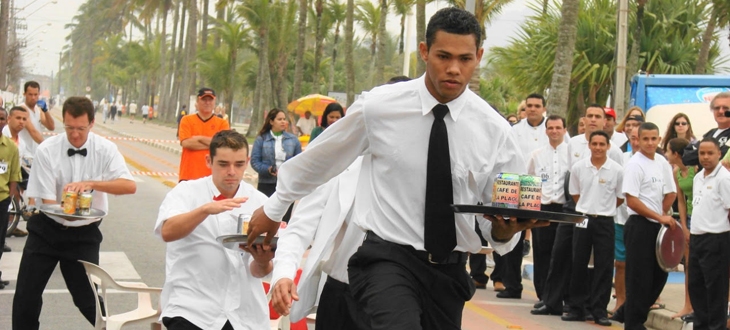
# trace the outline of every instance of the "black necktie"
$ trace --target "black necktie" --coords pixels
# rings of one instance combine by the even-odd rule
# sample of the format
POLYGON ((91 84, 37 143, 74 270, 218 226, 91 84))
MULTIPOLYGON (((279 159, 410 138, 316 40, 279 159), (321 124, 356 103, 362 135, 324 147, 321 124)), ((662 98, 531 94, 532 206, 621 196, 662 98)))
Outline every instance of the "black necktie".
POLYGON ((435 118, 431 129, 428 152, 425 209, 425 219, 424 242, 425 248, 432 256, 434 262, 444 262, 456 245, 455 217, 450 205, 453 203, 453 192, 447 129, 443 117, 450 111, 446 105, 438 104, 432 110, 435 118))
POLYGON ((78 154, 85 157, 86 155, 87 157, 87 150, 86 148, 80 149, 69 148, 67 152, 68 156, 71 157, 75 155, 76 154, 78 154))

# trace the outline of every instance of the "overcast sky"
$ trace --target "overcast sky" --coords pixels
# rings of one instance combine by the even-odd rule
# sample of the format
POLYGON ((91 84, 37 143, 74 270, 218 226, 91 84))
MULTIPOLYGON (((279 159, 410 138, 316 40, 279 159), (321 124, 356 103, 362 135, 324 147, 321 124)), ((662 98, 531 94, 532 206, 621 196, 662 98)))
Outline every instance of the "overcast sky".
MULTIPOLYGON (((70 32, 63 27, 68 24, 76 13, 79 7, 86 0, 57 0, 55 5, 52 0, 15 0, 15 8, 26 8, 16 14, 20 18, 26 18, 28 29, 19 33, 19 38, 28 37, 27 46, 22 54, 26 68, 33 73, 48 75, 58 70, 59 54, 65 43, 65 38, 70 32)), ((515 36, 521 24, 530 11, 526 6, 527 0, 516 0, 506 7, 502 14, 487 28, 487 39, 484 48, 507 45, 510 39, 515 36)), ((730 48, 727 41, 727 28, 722 32, 721 41, 724 56, 730 57, 730 48)), ((447 6, 446 1, 439 1, 427 7, 427 18, 440 8, 447 6)), ((391 16, 389 20, 388 28, 393 35, 399 33, 399 20, 391 16)), ((415 36, 408 39, 412 44, 410 50, 415 50, 415 36)))

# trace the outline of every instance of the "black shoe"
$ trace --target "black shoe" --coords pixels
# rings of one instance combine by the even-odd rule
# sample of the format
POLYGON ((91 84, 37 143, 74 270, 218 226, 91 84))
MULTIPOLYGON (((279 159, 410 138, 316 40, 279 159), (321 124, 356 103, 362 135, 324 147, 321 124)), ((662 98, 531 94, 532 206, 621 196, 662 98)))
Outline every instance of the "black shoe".
POLYGON ((595 324, 602 326, 611 326, 612 324, 608 318, 606 317, 600 317, 595 320, 595 324))
POLYGON ((523 257, 525 257, 529 255, 531 248, 530 240, 524 240, 523 251, 523 257))
POLYGON ((618 313, 614 313, 609 319, 609 320, 614 321, 621 323, 624 323, 624 316, 617 312, 618 313))
POLYGON ((561 316, 561 320, 564 321, 581 321, 581 322, 586 320, 586 317, 583 315, 579 315, 575 313, 565 313, 561 316))
POLYGON ((505 291, 498 292, 496 295, 497 298, 516 299, 521 299, 521 292, 512 292, 508 290, 503 290, 505 291))
POLYGON ((486 289, 486 284, 484 283, 482 283, 476 280, 473 280, 474 284, 476 289, 486 289))
POLYGON ((539 301, 533 305, 534 310, 535 309, 538 309, 544 306, 545 306, 544 302, 540 300, 541 301, 539 301))
POLYGON ((686 323, 691 323, 694 321, 695 317, 694 311, 690 313, 685 315, 681 317, 681 320, 686 323))
POLYGON ((584 314, 585 316, 586 321, 594 321, 594 319, 593 315, 587 312, 584 314))
POLYGON ((560 312, 552 310, 550 307, 543 305, 543 306, 532 310, 529 312, 533 315, 563 315, 560 312))
POLYGON ((3 250, 3 252, 9 252, 13 251, 11 249, 8 245, 4 245, 3 250))

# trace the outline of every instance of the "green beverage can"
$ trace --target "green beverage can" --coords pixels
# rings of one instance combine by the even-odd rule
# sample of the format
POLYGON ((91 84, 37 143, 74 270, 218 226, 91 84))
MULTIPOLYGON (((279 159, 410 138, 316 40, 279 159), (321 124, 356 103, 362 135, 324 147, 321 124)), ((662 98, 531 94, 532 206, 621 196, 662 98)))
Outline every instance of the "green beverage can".
POLYGON ((519 204, 519 209, 532 210, 540 211, 541 207, 541 195, 542 181, 541 177, 529 175, 520 175, 520 181, 519 204))
POLYGON ((511 173, 501 173, 496 176, 493 187, 492 200, 492 206, 497 207, 516 209, 519 207, 520 176, 519 174, 511 173))

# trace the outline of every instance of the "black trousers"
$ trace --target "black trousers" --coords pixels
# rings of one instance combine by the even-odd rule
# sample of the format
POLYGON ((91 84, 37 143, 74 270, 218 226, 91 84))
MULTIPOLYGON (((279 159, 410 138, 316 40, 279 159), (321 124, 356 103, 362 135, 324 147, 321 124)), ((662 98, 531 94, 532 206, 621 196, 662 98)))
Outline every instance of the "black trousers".
POLYGON ((524 239, 526 232, 522 231, 520 235, 520 238, 518 243, 512 251, 503 256, 504 266, 505 264, 504 271, 502 275, 502 281, 508 293, 521 294, 523 289, 522 282, 522 267, 524 239))
MULTIPOLYGON (((258 183, 257 188, 260 192, 264 193, 266 196, 270 197, 276 190, 276 183, 258 183)), ((290 205, 282 220, 283 221, 287 223, 288 223, 291 217, 292 212, 294 203, 290 205)))
POLYGON ((572 266, 572 241, 574 225, 566 223, 559 223, 556 234, 550 261, 550 265, 547 277, 544 284, 542 301, 552 310, 558 312, 562 312, 563 303, 564 297, 568 287, 572 266))
MULTIPOLYGON (((487 256, 484 254, 470 254, 469 259, 470 277, 471 275, 472 279, 478 282, 486 284, 489 280, 489 276, 486 275, 487 264, 486 261, 487 256)), ((488 242, 482 237, 482 233, 479 227, 478 223, 475 222, 475 230, 481 241, 482 246, 488 246, 488 242)))
POLYGON ((602 216, 596 217, 588 216, 587 228, 582 228, 575 226, 573 236, 573 257, 571 277, 567 302, 572 312, 582 315, 587 306, 594 319, 607 317, 607 306, 610 300, 613 272, 614 250, 614 239, 615 231, 613 217, 606 217, 602 216), (592 249, 594 256, 593 276, 589 282, 588 267, 592 249))
POLYGON ((39 318, 42 306, 42 294, 57 264, 60 264, 60 268, 66 284, 75 305, 89 322, 94 326, 96 315, 95 291, 91 289, 84 267, 76 260, 82 260, 96 264, 99 262, 99 249, 102 239, 102 235, 98 227, 99 222, 81 227, 66 227, 57 223, 41 212, 30 218, 27 225, 29 234, 23 252, 19 268, 17 286, 13 301, 12 321, 14 330, 27 330, 39 328, 39 318))
MULTIPOLYGON (((558 225, 556 222, 551 222, 549 226, 532 229, 533 256, 534 268, 533 281, 538 299, 542 301, 542 295, 549 268, 552 250, 558 225)), ((541 204, 541 211, 562 212, 563 204, 541 204)))
POLYGON ((367 330, 369 323, 367 315, 358 306, 351 292, 348 284, 339 281, 328 276, 320 297, 315 324, 315 329, 321 330, 340 329, 367 330))
MULTIPOLYGON (((0 219, 5 219, 5 221, 8 221, 8 209, 12 196, 0 201, 0 219)), ((1 248, 5 246, 8 224, 4 221, 0 227, 0 248, 1 248)), ((2 249, 0 249, 0 260, 2 257, 3 253, 2 249)))
MULTIPOLYGON (((186 319, 182 317, 163 317, 162 322, 167 330, 201 330, 201 329, 186 319)), ((234 329, 228 320, 220 330, 234 330, 234 329)))
POLYGON ((730 275, 730 231, 718 234, 691 235, 690 246, 688 277, 688 286, 690 298, 695 314, 694 329, 698 330, 711 329, 725 330, 728 300, 727 294, 729 285, 728 279, 730 275))
MULTIPOLYGON (((490 276, 493 283, 502 282, 504 277, 504 272, 506 265, 506 258, 494 251, 492 255, 493 259, 495 265, 490 276)), ((486 264, 486 259, 485 262, 486 264)))
POLYGON ((387 242, 368 233, 368 237, 350 260, 348 266, 350 289, 359 306, 370 317, 370 328, 374 330, 390 329, 395 330, 407 329, 412 330, 460 330, 464 303, 471 299, 475 291, 474 285, 465 268, 466 257, 452 264, 432 264, 416 255, 411 247, 387 242))
POLYGON ((629 330, 640 329, 646 329, 643 324, 646 322, 651 305, 656 301, 666 284, 668 273, 659 267, 656 257, 656 238, 661 227, 659 223, 652 222, 641 216, 631 215, 625 224, 624 237, 626 248, 626 300, 618 312, 625 320, 625 329, 629 330))

